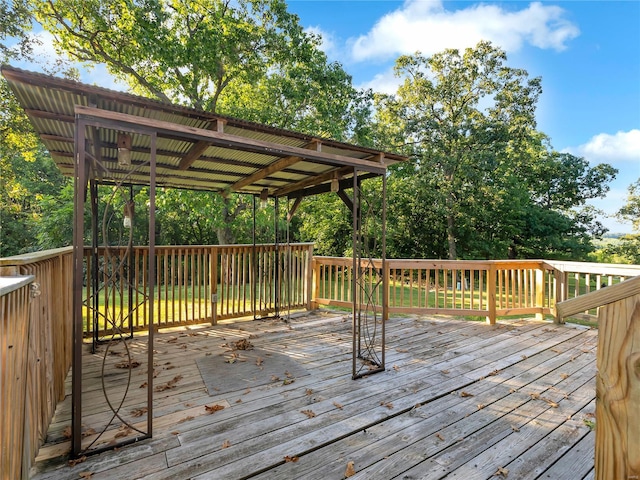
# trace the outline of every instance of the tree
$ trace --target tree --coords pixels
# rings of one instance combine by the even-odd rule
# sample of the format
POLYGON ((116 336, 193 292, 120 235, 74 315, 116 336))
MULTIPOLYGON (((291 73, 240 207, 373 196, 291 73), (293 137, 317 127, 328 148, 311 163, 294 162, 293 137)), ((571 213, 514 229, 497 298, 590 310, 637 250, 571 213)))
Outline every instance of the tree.
MULTIPOLYGON (((319 37, 305 33, 296 16, 288 12, 283 0, 243 0, 236 2, 216 0, 119 0, 108 2, 97 0, 34 0, 34 15, 54 37, 58 48, 77 60, 90 64, 105 64, 109 72, 127 84, 134 92, 208 111, 236 116, 286 128, 294 128, 307 133, 342 139, 357 128, 352 121, 351 111, 359 109, 362 102, 349 77, 339 64, 331 64, 319 49, 319 37)), ((232 225, 248 207, 247 201, 232 194, 215 200, 203 193, 191 192, 178 195, 187 208, 205 204, 216 208, 208 213, 217 217, 210 222, 197 222, 198 226, 214 227, 219 243, 231 243, 239 236, 232 225)))
POLYGON ((431 177, 439 192, 437 203, 445 217, 449 259, 457 258, 461 222, 469 214, 462 209, 463 202, 470 201, 485 208, 493 206, 505 168, 513 168, 512 163, 522 160, 530 133, 535 127, 535 106, 541 90, 539 78, 530 79, 525 71, 505 66, 506 56, 504 52, 487 42, 480 42, 474 49, 468 48, 462 54, 457 50, 449 49, 428 58, 418 54, 400 57, 396 62, 396 74, 405 78, 396 95, 380 99, 379 103, 385 117, 401 123, 399 130, 409 151, 418 159, 415 166, 417 176, 431 177), (482 188, 496 183, 498 188, 482 188))
POLYGON ((445 254, 450 258, 584 257, 590 249, 590 236, 604 233, 594 211, 584 206, 587 199, 603 196, 608 190, 607 184, 618 171, 605 164, 590 168, 586 160, 568 154, 555 152, 544 135, 536 131, 535 108, 541 89, 541 79, 529 77, 526 71, 506 66, 506 53, 486 42, 480 42, 474 49, 448 50, 428 58, 419 54, 400 57, 396 63, 396 73, 406 78, 395 96, 377 96, 377 136, 392 144, 399 145, 415 159, 414 163, 395 168, 392 177, 409 184, 401 210, 391 216, 397 225, 405 225, 398 232, 409 231, 413 238, 400 248, 402 256, 442 253, 442 237, 446 238, 445 254))
POLYGON ((634 233, 622 236, 617 243, 608 245, 605 249, 605 253, 614 258, 619 258, 628 263, 633 264, 640 264, 640 178, 628 187, 628 194, 626 204, 619 209, 616 216, 623 221, 631 221, 634 233))

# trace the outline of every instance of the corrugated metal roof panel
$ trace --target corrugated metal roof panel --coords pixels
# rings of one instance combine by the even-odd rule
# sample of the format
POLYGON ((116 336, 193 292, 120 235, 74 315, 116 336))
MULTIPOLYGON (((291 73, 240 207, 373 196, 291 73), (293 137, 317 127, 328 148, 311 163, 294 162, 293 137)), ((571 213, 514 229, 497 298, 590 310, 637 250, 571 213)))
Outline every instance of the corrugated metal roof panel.
MULTIPOLYGON (((27 111, 34 127, 63 173, 73 175, 73 161, 76 106, 94 107, 92 117, 82 114, 96 127, 89 127, 85 133, 89 153, 100 145, 99 154, 114 181, 144 184, 149 182, 149 163, 152 138, 146 134, 130 132, 146 122, 145 130, 154 129, 158 132, 156 146, 157 184, 185 188, 217 190, 230 188, 244 192, 257 192, 266 187, 273 192, 301 182, 312 184, 315 176, 350 166, 381 173, 385 165, 376 161, 382 152, 279 129, 152 100, 5 66, 2 72, 23 108, 27 111), (131 137, 133 168, 129 171, 117 164, 117 148, 118 132, 127 132, 127 124, 131 137), (315 140, 321 143, 321 149, 296 150, 312 145, 315 140), (217 133, 217 120, 223 120, 223 133, 217 133), (306 160, 296 161, 299 155, 306 160)), ((404 157, 386 153, 387 162, 402 161, 404 157)))

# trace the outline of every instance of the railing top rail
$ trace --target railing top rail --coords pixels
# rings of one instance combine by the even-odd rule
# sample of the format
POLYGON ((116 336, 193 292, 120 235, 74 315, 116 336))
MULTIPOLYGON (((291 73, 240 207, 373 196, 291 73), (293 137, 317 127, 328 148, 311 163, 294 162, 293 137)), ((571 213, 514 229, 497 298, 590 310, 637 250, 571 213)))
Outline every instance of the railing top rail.
POLYGON ((64 254, 72 253, 74 247, 68 246, 70 247, 65 247, 34 252, 27 253, 19 255, 2 258, 0 258, 0 267, 11 266, 18 266, 31 264, 46 260, 64 254))
MULTIPOLYGON (((178 249, 201 249, 218 248, 222 249, 235 248, 249 248, 253 247, 253 244, 228 244, 224 245, 156 245, 155 250, 178 249)), ((279 243, 278 246, 283 246, 287 245, 294 246, 305 246, 307 247, 315 245, 313 242, 299 242, 295 243, 279 243)), ((257 247, 273 247, 275 243, 263 243, 254 245, 257 247)), ((135 245, 131 248, 138 249, 146 249, 149 247, 145 245, 135 245)), ((118 248, 128 248, 125 246, 113 246, 109 248, 117 249, 118 248)), ((90 246, 84 246, 85 250, 90 249, 90 246)), ((98 246, 99 249, 106 248, 103 246, 98 246)))
POLYGON ((544 260, 544 262, 553 268, 563 272, 580 273, 588 273, 592 274, 630 276, 632 277, 640 275, 640 265, 613 264, 609 263, 575 262, 567 261, 544 260))
POLYGON ((557 308, 558 316, 562 318, 615 302, 631 296, 640 294, 640 275, 615 285, 610 286, 561 302, 557 303, 557 308))
POLYGON ((23 276, 0 277, 0 297, 8 294, 20 288, 33 282, 35 278, 33 275, 27 275, 23 276))

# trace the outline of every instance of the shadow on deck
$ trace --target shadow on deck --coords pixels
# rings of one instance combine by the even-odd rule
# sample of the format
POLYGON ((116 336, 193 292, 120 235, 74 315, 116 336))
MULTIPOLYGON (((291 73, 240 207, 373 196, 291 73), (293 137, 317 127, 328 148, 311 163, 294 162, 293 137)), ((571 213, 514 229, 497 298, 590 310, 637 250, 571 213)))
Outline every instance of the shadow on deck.
MULTIPOLYGON (((109 479, 132 478, 169 479, 342 479, 352 464, 352 479, 436 479, 445 478, 580 479, 593 477, 594 414, 597 330, 526 320, 503 322, 494 326, 445 317, 408 316, 392 318, 387 325, 387 371, 357 380, 351 380, 350 321, 341 315, 320 311, 285 322, 269 320, 176 330, 156 335, 158 385, 178 378, 171 388, 155 394, 153 439, 93 456, 71 467, 67 464, 69 444, 64 438, 64 429, 70 425, 70 395, 61 403, 32 472, 36 479, 109 479), (220 367, 221 389, 209 396, 196 359, 229 351, 224 345, 246 338, 258 349, 275 354, 287 354, 306 374, 294 377, 289 371, 235 391, 224 391, 224 367, 220 367), (205 406, 224 406, 212 414, 205 406)), ((141 397, 147 394, 137 384, 144 381, 143 367, 131 383, 141 397)), ((254 358, 255 377, 264 380, 254 358)), ((96 419, 105 412, 95 411, 96 419)))

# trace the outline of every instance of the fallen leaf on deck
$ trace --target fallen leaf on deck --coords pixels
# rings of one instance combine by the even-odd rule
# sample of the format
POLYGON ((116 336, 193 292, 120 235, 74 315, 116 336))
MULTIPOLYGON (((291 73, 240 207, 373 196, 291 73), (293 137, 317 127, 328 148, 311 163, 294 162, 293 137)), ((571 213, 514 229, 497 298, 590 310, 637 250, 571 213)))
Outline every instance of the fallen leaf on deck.
POLYGON ((95 429, 91 428, 89 428, 81 432, 81 437, 84 438, 88 436, 93 435, 97 433, 95 429))
POLYGON ((76 459, 69 460, 68 463, 69 466, 72 467, 80 463, 83 463, 87 458, 86 456, 82 456, 76 459))
POLYGON ((312 395, 313 391, 312 389, 307 388, 305 391, 305 395, 310 396, 308 395, 312 395))
POLYGON ((441 370, 441 373, 445 374, 449 374, 451 372, 448 370, 441 370))
POLYGON ((390 402, 380 402, 380 405, 385 407, 389 409, 391 409, 393 408, 393 404, 390 402))
POLYGON ((178 339, 177 337, 172 337, 174 336, 167 338, 167 343, 176 343, 178 339))
POLYGON ((255 362, 257 366, 262 366, 264 359, 263 361, 262 357, 258 357, 255 362))
POLYGON ((126 437, 131 434, 133 430, 125 425, 122 425, 119 429, 119 431, 115 434, 115 438, 119 438, 126 437))
POLYGON ((567 379, 569 376, 569 374, 563 373, 560 374, 560 375, 562 379, 567 379))
POLYGON ((508 474, 509 470, 505 468, 501 467, 498 467, 498 469, 494 476, 501 476, 506 478, 508 474))
POLYGON ((293 378, 287 378, 283 381, 283 385, 288 385, 295 382, 295 379, 293 378))
POLYGON ((540 394, 538 393, 529 393, 529 394, 532 399, 540 399, 540 394))
POLYGON ((485 405, 483 404, 478 404, 477 407, 479 410, 485 408, 485 405))
POLYGON ((239 404, 237 403, 242 403, 242 399, 238 398, 240 399, 238 399, 234 402, 236 403, 239 404))
POLYGON ((353 461, 349 461, 347 464, 346 470, 344 475, 346 479, 356 474, 354 463, 353 461))
POLYGON ((66 426, 68 427, 65 427, 62 433, 62 434, 65 439, 69 439, 72 437, 72 433, 71 426, 66 426))
POLYGON ((465 391, 461 391, 460 393, 460 397, 473 397, 474 395, 469 393, 465 391))
POLYGON ((225 440, 222 445, 222 448, 225 449, 230 447, 231 446, 231 442, 229 440, 225 440))
POLYGON ((140 417, 147 413, 148 409, 147 407, 143 407, 141 408, 132 410, 130 414, 134 417, 140 417))
POLYGON ((339 403, 334 401, 333 404, 335 407, 341 410, 343 409, 343 405, 339 403))
POLYGON ((285 456, 284 459, 286 463, 294 463, 298 461, 299 459, 299 457, 297 456, 291 457, 289 456, 285 456))
POLYGON ((277 382, 281 381, 280 377, 276 376, 277 375, 272 375, 271 377, 271 381, 276 382, 277 382))
POLYGON ((497 369, 493 371, 488 374, 488 376, 495 376, 499 374, 500 372, 501 371, 497 369))
POLYGON ((393 365, 393 370, 398 371, 399 371, 399 367, 397 365, 393 365))
POLYGON ((247 394, 251 392, 251 389, 249 388, 247 388, 244 393, 245 394, 247 394))
POLYGON ((179 381, 183 378, 182 375, 178 375, 173 378, 173 379, 169 381, 165 384, 159 385, 154 388, 154 391, 159 392, 175 388, 176 385, 178 381, 179 381))
POLYGON ((93 474, 94 473, 89 471, 79 472, 79 478, 86 479, 90 479, 92 476, 93 474))
POLYGON ((140 366, 140 362, 134 360, 128 361, 129 360, 121 362, 120 362, 116 364, 115 365, 116 368, 125 369, 135 368, 139 366, 140 366))
POLYGON ((514 432, 519 432, 520 430, 517 426, 513 426, 511 427, 514 432))
POLYGON ((191 416, 187 416, 187 417, 181 419, 177 421, 177 424, 183 423, 187 421, 191 420, 195 417, 191 416))
POLYGON ((143 382, 140 386, 139 388, 145 388, 149 385, 148 384, 147 382, 143 382))
POLYGON ((527 355, 523 355, 525 354, 521 355, 522 360, 523 359, 527 359, 528 358, 527 355))
POLYGON ((215 404, 211 406, 209 406, 205 405, 205 411, 210 414, 212 414, 225 408, 223 405, 215 404))
POLYGON ((552 400, 544 397, 540 397, 542 398, 540 399, 544 401, 553 408, 558 408, 559 406, 559 404, 552 400))
POLYGON ((313 411, 309 410, 302 410, 301 413, 305 414, 308 418, 312 418, 316 416, 316 415, 313 411))
POLYGON ((284 375, 288 378, 292 378, 294 377, 290 372, 286 371, 285 371, 284 375))
POLYGON ((232 343, 232 348, 235 350, 251 350, 254 348, 252 343, 248 340, 246 339, 242 339, 232 343))
POLYGON ((445 441, 444 437, 439 433, 436 433, 436 436, 439 440, 444 441, 445 441))
POLYGON ((174 431, 170 432, 172 435, 178 435, 181 433, 178 431, 174 431))

